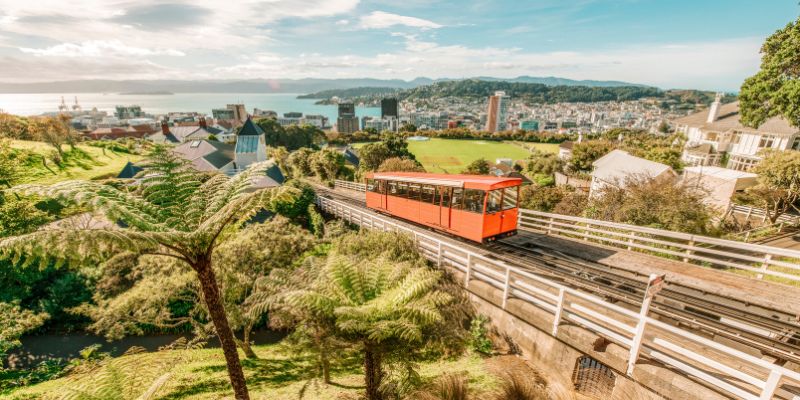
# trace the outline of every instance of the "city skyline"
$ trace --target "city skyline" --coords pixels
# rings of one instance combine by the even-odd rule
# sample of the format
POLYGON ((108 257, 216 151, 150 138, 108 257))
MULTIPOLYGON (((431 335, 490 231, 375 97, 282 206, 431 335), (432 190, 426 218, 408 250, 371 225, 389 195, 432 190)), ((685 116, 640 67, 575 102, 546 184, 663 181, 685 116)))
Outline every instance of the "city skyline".
POLYGON ((226 2, 211 0, 162 4, 150 1, 21 2, 0 0, 0 82, 28 82, 79 79, 227 79, 324 77, 329 78, 461 78, 479 76, 513 77, 522 75, 563 77, 573 79, 618 80, 661 87, 737 91, 742 80, 756 71, 759 61, 758 50, 765 37, 796 18, 798 7, 795 0, 772 1, 769 7, 746 1, 684 1, 586 0, 565 5, 557 1, 472 1, 467 3, 444 1, 406 1, 399 4, 383 1, 329 0, 226 2))

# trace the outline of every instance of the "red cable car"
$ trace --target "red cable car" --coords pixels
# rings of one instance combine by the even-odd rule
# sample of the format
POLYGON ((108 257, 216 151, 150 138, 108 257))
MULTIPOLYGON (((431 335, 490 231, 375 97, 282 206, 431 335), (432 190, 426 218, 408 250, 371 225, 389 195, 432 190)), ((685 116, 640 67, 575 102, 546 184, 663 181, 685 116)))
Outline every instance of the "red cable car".
POLYGON ((389 214, 478 242, 491 241, 516 234, 517 225, 519 188, 522 182, 521 178, 511 178, 477 175, 457 175, 401 172, 367 173, 366 203, 368 207, 389 214))

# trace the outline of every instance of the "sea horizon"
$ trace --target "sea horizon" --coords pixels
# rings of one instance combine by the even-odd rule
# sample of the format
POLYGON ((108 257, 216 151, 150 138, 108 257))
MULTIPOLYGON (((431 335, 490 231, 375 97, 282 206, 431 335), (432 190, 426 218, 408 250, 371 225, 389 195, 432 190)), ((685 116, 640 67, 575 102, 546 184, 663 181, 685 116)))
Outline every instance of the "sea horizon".
MULTIPOLYGON (((33 116, 58 112, 62 96, 68 107, 72 108, 76 97, 83 111, 96 108, 100 111, 106 111, 112 116, 116 105, 139 105, 146 114, 161 115, 171 112, 198 112, 210 115, 213 108, 225 108, 226 104, 243 103, 250 114, 256 108, 275 111, 280 115, 289 112, 301 112, 305 115, 323 115, 329 118, 331 124, 335 123, 339 111, 335 105, 315 105, 316 99, 297 99, 298 93, 194 93, 148 94, 94 93, 18 93, 12 94, 2 93, 0 97, 0 110, 7 113, 24 116, 33 116)), ((356 107, 356 116, 380 116, 380 107, 356 107)))

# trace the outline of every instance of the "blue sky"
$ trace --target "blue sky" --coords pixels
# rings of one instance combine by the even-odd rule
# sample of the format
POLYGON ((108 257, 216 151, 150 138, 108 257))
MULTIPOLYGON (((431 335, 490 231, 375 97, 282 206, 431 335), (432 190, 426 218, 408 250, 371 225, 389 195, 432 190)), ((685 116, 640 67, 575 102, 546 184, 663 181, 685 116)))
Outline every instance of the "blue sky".
POLYGON ((620 80, 666 87, 737 90, 743 79, 757 71, 759 46, 769 34, 798 18, 797 0, 746 1, 742 0, 529 0, 525 1, 321 0, 213 0, 173 1, 139 0, 16 1, 0 0, 0 81, 15 82, 80 79, 238 79, 242 78, 365 77, 411 79, 421 76, 433 78, 482 76, 513 77, 521 75, 566 77, 576 79, 620 80))

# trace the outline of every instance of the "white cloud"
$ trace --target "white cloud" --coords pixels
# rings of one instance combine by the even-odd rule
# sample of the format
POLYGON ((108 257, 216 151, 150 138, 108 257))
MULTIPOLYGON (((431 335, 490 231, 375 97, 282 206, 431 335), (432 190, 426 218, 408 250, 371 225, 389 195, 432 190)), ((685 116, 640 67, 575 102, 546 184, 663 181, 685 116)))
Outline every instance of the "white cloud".
POLYGON ((90 57, 94 58, 109 57, 121 57, 144 56, 160 55, 175 56, 185 56, 185 53, 172 49, 152 49, 129 46, 118 40, 94 40, 92 41, 86 41, 79 44, 71 43, 64 43, 41 49, 21 47, 20 51, 38 56, 61 57, 90 57))
POLYGON ((375 11, 367 15, 361 17, 359 21, 359 27, 363 29, 382 29, 400 25, 400 26, 404 26, 425 29, 437 29, 443 26, 432 21, 419 18, 395 14, 379 11, 375 11))
POLYGON ((337 20, 335 24, 339 26, 344 26, 349 25, 350 21, 346 19, 337 20))

